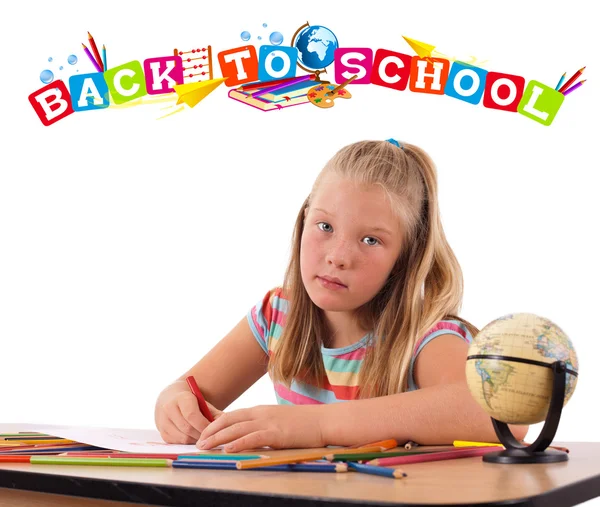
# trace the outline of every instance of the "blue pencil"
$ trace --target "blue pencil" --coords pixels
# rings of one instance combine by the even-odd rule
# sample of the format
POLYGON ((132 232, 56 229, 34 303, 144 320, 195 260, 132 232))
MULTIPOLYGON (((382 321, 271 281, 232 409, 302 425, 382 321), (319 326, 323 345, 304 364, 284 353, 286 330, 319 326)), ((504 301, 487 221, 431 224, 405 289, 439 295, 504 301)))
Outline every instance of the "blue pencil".
MULTIPOLYGON (((291 464, 273 465, 262 467, 256 467, 248 470, 273 471, 279 471, 330 472, 334 473, 347 471, 347 466, 345 463, 325 464, 302 464, 291 464)), ((219 462, 211 463, 203 462, 181 461, 177 460, 172 462, 172 468, 204 469, 237 470, 235 463, 229 463, 219 462)))
POLYGON ((382 476, 393 478, 401 478, 406 477, 406 473, 399 469, 378 466, 359 464, 352 462, 348 462, 348 467, 358 472, 382 476))
POLYGON ((559 90, 566 76, 566 71, 561 77, 557 85, 556 84, 555 90, 559 90))
POLYGON ((103 45, 102 52, 102 56, 104 71, 108 70, 107 69, 107 66, 106 51, 105 45, 103 45))

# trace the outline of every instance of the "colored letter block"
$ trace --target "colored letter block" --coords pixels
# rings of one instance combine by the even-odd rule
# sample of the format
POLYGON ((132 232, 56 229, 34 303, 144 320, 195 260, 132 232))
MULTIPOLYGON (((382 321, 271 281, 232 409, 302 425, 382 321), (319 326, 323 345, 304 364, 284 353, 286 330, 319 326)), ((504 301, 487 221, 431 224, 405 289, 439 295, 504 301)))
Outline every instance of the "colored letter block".
POLYGON ((450 63, 447 59, 433 58, 422 58, 414 55, 411 64, 411 70, 409 82, 409 90, 416 92, 443 95, 446 82, 448 77, 450 63))
POLYGON ((132 61, 120 66, 112 68, 105 72, 104 76, 111 95, 116 104, 121 104, 143 96, 147 95, 143 70, 139 61, 132 61))
POLYGON ((173 86, 177 84, 183 84, 183 69, 182 58, 179 56, 170 56, 166 57, 157 57, 144 60, 144 70, 147 94, 164 94, 175 91, 173 86))
POLYGON ((483 102, 484 107, 513 112, 517 112, 517 107, 521 99, 525 85, 525 79, 519 76, 496 72, 489 72, 487 76, 483 102))
POLYGON ((264 45, 260 47, 260 53, 258 77, 259 81, 267 81, 295 77, 296 73, 296 64, 298 57, 298 51, 296 47, 276 46, 264 45))
POLYGON ((110 103, 108 93, 108 88, 103 73, 89 73, 91 74, 74 75, 69 78, 69 87, 71 91, 72 101, 72 106, 75 111, 81 111, 102 109, 108 107, 110 103))
POLYGON ((358 75, 352 82, 352 84, 369 84, 373 63, 373 51, 369 48, 337 48, 334 53, 335 69, 334 74, 336 83, 340 84, 355 75, 358 75))
POLYGON ((478 104, 484 92, 486 79, 487 71, 483 69, 464 64, 460 62, 454 62, 451 67, 447 82, 444 88, 444 94, 472 104, 478 104))
POLYGON ((378 49, 375 54, 373 65, 370 78, 371 83, 399 90, 405 90, 408 83, 410 73, 412 56, 383 49, 378 49))
POLYGON ((36 91, 30 94, 28 98, 31 104, 43 125, 48 126, 60 120, 74 112, 71 103, 71 97, 67 88, 62 80, 58 80, 50 83, 36 91))
POLYGON ((528 83, 518 107, 517 111, 525 116, 548 127, 552 122, 563 102, 564 98, 563 94, 537 81, 533 80, 528 83))
POLYGON ((222 75, 227 78, 224 82, 226 86, 234 86, 259 80, 258 79, 258 60, 255 47, 251 45, 226 50, 218 53, 218 59, 222 75))

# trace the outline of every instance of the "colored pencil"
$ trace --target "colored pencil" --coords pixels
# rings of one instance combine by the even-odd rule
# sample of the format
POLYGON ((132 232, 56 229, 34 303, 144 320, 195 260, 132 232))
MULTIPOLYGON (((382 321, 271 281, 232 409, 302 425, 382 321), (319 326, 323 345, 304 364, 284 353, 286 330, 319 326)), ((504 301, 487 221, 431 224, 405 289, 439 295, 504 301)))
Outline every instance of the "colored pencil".
POLYGON ((179 455, 177 459, 197 459, 208 460, 206 459, 215 460, 232 460, 236 461, 241 460, 262 459, 267 458, 270 456, 262 455, 249 455, 237 454, 231 453, 233 454, 209 454, 187 455, 179 455))
POLYGON ((27 436, 36 437, 50 437, 50 435, 43 434, 41 433, 7 433, 5 434, 0 434, 0 438, 11 437, 29 437, 27 436))
POLYGON ((30 440, 7 440, 3 442, 10 443, 18 443, 31 445, 36 444, 71 444, 78 443, 72 440, 62 439, 35 439, 30 440))
POLYGON ((102 54, 103 68, 105 72, 108 68, 107 65, 106 50, 105 46, 103 43, 102 54))
POLYGON ((500 450, 495 446, 493 447, 480 447, 472 449, 466 449, 420 454, 413 456, 404 456, 385 458, 378 458, 370 461, 366 464, 381 466, 386 466, 402 464, 419 463, 425 462, 446 460, 481 456, 490 452, 497 452, 500 450))
POLYGON ((497 446, 502 447, 504 446, 500 443, 478 442, 456 440, 452 443, 454 447, 486 447, 497 446))
POLYGON ((566 76, 566 71, 561 77, 559 80, 558 84, 556 85, 555 90, 558 91, 564 81, 564 80, 566 76))
POLYGON ((576 84, 567 89, 563 92, 563 95, 567 95, 581 86, 586 80, 581 80, 583 81, 580 81, 576 84))
POLYGON ((376 447, 378 446, 386 450, 395 448, 399 445, 395 439, 387 439, 389 440, 384 440, 370 443, 351 446, 345 449, 359 449, 365 447, 376 447))
POLYGON ((213 422, 214 418, 211 413, 201 392, 193 376, 187 376, 186 380, 191 391, 197 399, 200 411, 205 418, 211 422, 213 422))
MULTIPOLYGON (((331 472, 336 473, 343 472, 347 472, 348 468, 347 464, 343 463, 335 464, 284 464, 253 468, 249 470, 264 471, 293 471, 316 472, 331 472)), ((175 468, 204 469, 238 470, 235 463, 199 463, 174 461, 172 465, 175 468)))
MULTIPOLYGON (((460 441, 458 440, 453 443, 454 447, 485 447, 489 446, 504 447, 503 444, 497 443, 476 442, 466 441, 460 441)), ((553 446, 551 445, 547 447, 554 449, 569 453, 569 449, 565 447, 557 446, 553 446)), ((521 442, 523 445, 527 446, 531 445, 531 443, 521 442)))
POLYGON ((102 466, 134 466, 145 467, 170 467, 173 460, 165 459, 138 459, 134 458, 126 459, 100 458, 87 458, 55 457, 44 457, 32 456, 30 459, 31 464, 66 465, 79 465, 102 466))
MULTIPOLYGON (((255 89, 265 88, 270 87, 281 84, 285 84, 288 85, 293 83, 291 82, 297 78, 295 76, 290 78, 286 78, 275 80, 259 82, 250 83, 246 85, 241 85, 237 90, 245 91, 255 89)), ((308 74, 309 78, 311 79, 315 77, 315 74, 308 74)))
POLYGON ((102 72, 101 68, 100 67, 92 55, 87 47, 82 43, 82 46, 86 54, 98 72, 102 72))
POLYGON ((99 52, 94 39, 88 30, 88 39, 93 51, 94 56, 97 62, 101 69, 100 71, 104 70, 101 57, 100 56, 99 52))
POLYGON ((572 83, 580 76, 586 67, 585 66, 580 69, 572 76, 566 81, 568 82, 564 83, 558 91, 563 94, 565 90, 569 88, 572 83))
POLYGON ((0 456, 0 463, 29 463, 30 461, 30 456, 25 456, 19 455, 17 456, 0 456))
POLYGON ((366 453, 358 452, 350 454, 329 454, 325 456, 325 459, 329 461, 365 461, 377 458, 404 456, 423 454, 430 454, 437 451, 429 450, 431 451, 408 451, 405 450, 401 451, 370 452, 366 453))
MULTIPOLYGON (((307 461, 312 461, 325 458, 326 451, 316 451, 312 452, 302 453, 296 455, 280 456, 254 460, 240 461, 236 464, 238 469, 247 469, 262 466, 285 464, 289 464, 307 461)), ((350 453, 354 453, 356 449, 348 449, 346 450, 340 449, 336 451, 336 455, 340 455, 350 453)), ((379 452, 382 447, 376 446, 377 447, 362 448, 363 452, 379 452)))
POLYGON ((60 437, 49 436, 33 435, 21 435, 17 436, 10 436, 0 437, 0 441, 16 441, 39 440, 44 440, 42 441, 51 440, 66 440, 73 441, 68 439, 64 439, 60 437))
POLYGON ((130 458, 143 459, 169 459, 174 460, 178 459, 178 454, 154 454, 132 453, 117 453, 119 452, 111 453, 94 453, 74 452, 70 453, 68 452, 59 454, 58 456, 74 457, 81 458, 103 458, 126 459, 130 458))
POLYGON ((405 449, 409 450, 415 447, 419 446, 419 444, 413 441, 409 440, 405 445, 405 449))
POLYGON ((396 479, 406 477, 407 474, 402 471, 403 470, 390 468, 369 465, 359 464, 350 462, 348 465, 349 468, 358 472, 363 473, 381 476, 388 477, 396 479))
POLYGON ((254 97, 258 97, 266 93, 275 91, 279 89, 284 88, 293 84, 310 80, 311 74, 291 79, 289 82, 273 85, 260 90, 260 91, 251 94, 254 97))

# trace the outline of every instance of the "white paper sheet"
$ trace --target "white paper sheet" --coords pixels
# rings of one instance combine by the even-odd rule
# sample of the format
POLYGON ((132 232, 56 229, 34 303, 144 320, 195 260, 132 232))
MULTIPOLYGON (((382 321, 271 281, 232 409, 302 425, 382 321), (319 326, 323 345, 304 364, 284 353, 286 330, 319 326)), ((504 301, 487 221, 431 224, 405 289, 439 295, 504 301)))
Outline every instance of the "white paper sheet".
MULTIPOLYGON (((27 425, 19 430, 36 431, 71 440, 78 442, 120 451, 137 453, 156 454, 168 453, 173 454, 191 454, 211 452, 212 451, 201 451, 194 445, 168 444, 164 442, 157 430, 145 429, 119 429, 44 425, 27 425)), ((221 450, 223 446, 218 446, 214 450, 221 450)))

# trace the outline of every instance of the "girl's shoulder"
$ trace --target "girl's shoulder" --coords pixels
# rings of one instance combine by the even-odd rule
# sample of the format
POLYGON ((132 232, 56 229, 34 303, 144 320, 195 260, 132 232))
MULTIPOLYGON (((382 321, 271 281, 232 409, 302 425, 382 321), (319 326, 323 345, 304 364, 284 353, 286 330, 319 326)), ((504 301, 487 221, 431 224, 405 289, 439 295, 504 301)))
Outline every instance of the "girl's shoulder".
POLYGON ((449 316, 439 321, 420 338, 415 345, 414 350, 415 357, 419 351, 430 341, 438 336, 446 334, 452 334, 461 338, 466 342, 470 344, 474 337, 474 330, 476 335, 476 328, 466 321, 454 316, 449 316))

